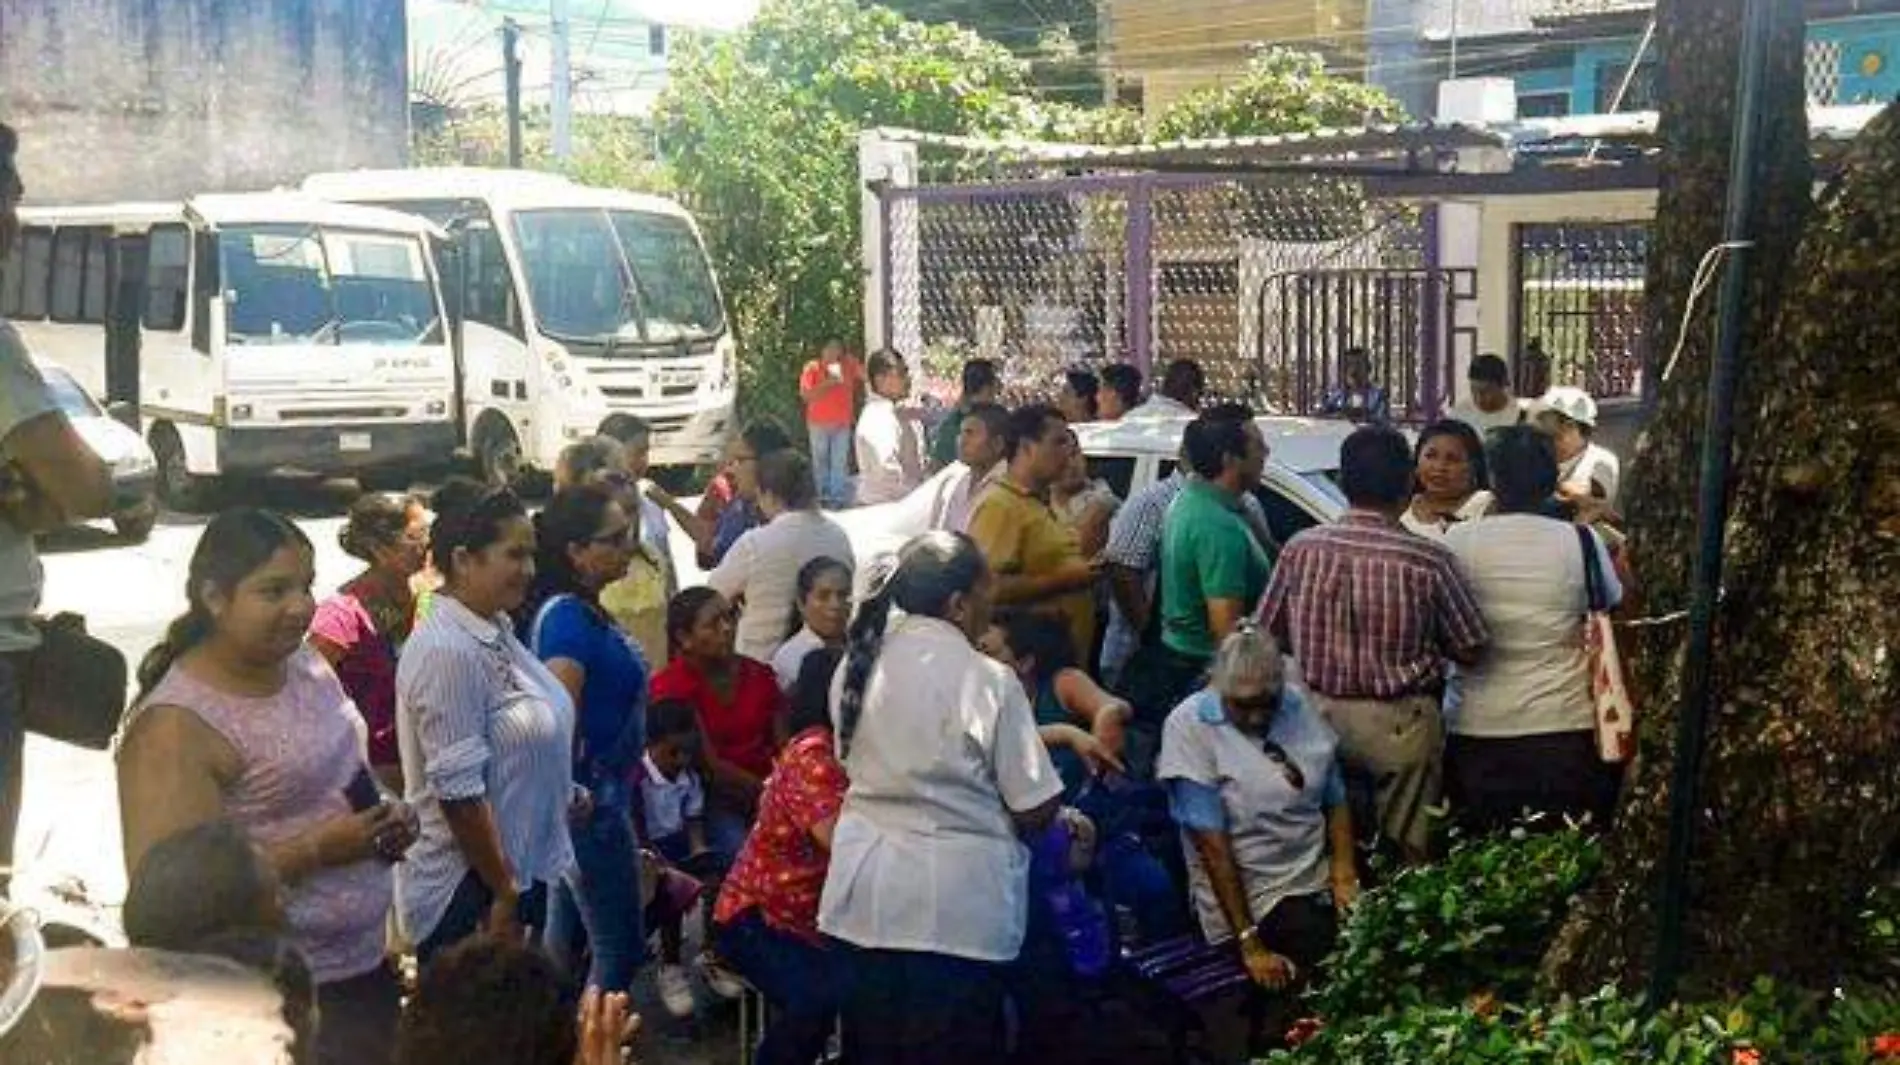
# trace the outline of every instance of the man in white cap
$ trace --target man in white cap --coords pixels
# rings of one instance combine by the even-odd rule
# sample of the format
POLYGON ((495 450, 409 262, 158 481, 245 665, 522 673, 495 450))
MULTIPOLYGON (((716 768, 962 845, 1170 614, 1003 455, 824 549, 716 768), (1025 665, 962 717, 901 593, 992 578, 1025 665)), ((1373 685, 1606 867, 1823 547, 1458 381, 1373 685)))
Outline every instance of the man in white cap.
POLYGON ((1559 462, 1559 496, 1566 501, 1577 502, 1594 499, 1612 510, 1616 506, 1620 477, 1620 462, 1615 454, 1592 441, 1598 418, 1598 405, 1583 389, 1561 385, 1549 390, 1537 405, 1537 426, 1553 438, 1559 462))

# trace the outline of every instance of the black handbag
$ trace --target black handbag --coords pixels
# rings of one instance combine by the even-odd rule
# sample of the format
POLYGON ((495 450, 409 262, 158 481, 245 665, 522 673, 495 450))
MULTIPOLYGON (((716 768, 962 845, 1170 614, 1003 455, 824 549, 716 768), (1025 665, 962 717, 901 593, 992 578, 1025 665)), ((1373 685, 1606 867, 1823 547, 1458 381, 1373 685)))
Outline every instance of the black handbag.
POLYGON ((108 643, 88 634, 80 616, 64 614, 37 622, 42 644, 28 655, 22 680, 23 722, 27 731, 95 751, 109 748, 127 705, 128 665, 124 655, 108 643))

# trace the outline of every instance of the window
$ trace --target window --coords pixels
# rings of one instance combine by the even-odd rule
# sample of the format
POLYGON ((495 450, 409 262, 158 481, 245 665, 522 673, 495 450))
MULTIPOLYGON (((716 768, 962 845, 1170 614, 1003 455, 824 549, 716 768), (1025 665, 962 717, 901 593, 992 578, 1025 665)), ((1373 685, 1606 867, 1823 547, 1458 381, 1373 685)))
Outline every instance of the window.
POLYGON ((1090 478, 1105 482, 1118 498, 1127 499, 1131 489, 1137 459, 1129 456, 1087 456, 1086 463, 1090 478))
POLYGON ((147 329, 169 331, 182 330, 189 294, 189 269, 190 241, 188 231, 180 225, 154 227, 150 235, 143 321, 147 329))
MULTIPOLYGON (((1613 109, 1619 113, 1653 110, 1658 106, 1656 89, 1657 67, 1653 60, 1639 64, 1620 105, 1613 109)), ((1606 113, 1612 111, 1618 91, 1628 70, 1627 62, 1606 62, 1596 67, 1596 111, 1606 113)))
POLYGON ((107 314, 109 266, 112 239, 109 231, 103 228, 90 231, 85 250, 85 271, 80 318, 89 323, 103 323, 107 314))
POLYGON ((1293 535, 1317 524, 1316 520, 1303 508, 1270 485, 1261 485, 1254 492, 1266 515, 1269 528, 1276 542, 1284 546, 1293 535))
POLYGON ((1812 105, 1825 106, 1838 104, 1842 78, 1842 44, 1837 41, 1811 39, 1805 42, 1804 83, 1807 101, 1812 105))
POLYGON ((22 269, 22 246, 17 242, 5 260, 0 260, 0 318, 19 318, 20 285, 22 269))
POLYGON ((1565 117, 1571 113, 1569 91, 1527 93, 1519 95, 1517 104, 1519 116, 1523 118, 1565 117))
POLYGON ((47 317, 48 293, 52 268, 52 231, 48 228, 27 229, 22 235, 20 255, 21 267, 21 284, 17 307, 17 317, 23 320, 39 320, 47 317))
MULTIPOLYGON (((504 255, 499 234, 493 228, 470 228, 464 232, 462 249, 467 258, 468 285, 464 313, 466 319, 517 335, 521 333, 514 297, 512 275, 504 255)), ((444 284, 453 283, 453 278, 444 278, 444 284)))
POLYGON ((648 41, 650 54, 655 57, 664 57, 667 53, 667 28, 662 24, 649 24, 648 31, 648 41))
POLYGON ((48 316, 55 322, 83 322, 82 309, 85 291, 86 248, 89 235, 88 230, 67 228, 56 231, 53 242, 51 291, 48 316))

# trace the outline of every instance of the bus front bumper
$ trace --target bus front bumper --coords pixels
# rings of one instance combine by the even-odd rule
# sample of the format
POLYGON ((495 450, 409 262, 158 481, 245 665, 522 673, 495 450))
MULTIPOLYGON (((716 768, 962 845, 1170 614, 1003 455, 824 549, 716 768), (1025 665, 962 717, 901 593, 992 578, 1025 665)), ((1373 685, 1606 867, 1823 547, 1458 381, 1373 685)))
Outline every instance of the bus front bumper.
POLYGON ((252 473, 297 472, 321 475, 349 474, 369 470, 445 467, 452 463, 459 442, 453 422, 377 423, 225 428, 217 430, 219 469, 225 473, 252 473))

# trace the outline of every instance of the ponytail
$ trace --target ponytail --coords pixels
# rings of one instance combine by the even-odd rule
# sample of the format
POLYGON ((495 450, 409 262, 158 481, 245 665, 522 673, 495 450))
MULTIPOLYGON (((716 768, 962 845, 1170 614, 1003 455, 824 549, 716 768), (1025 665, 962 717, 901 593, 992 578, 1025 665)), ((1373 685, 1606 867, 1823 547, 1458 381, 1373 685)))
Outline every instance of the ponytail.
POLYGON ((988 572, 984 557, 973 541, 963 534, 933 531, 913 539, 900 550, 895 566, 874 576, 872 593, 861 605, 847 633, 844 678, 840 697, 838 731, 840 758, 848 757, 850 744, 861 719, 869 675, 881 651, 893 607, 918 616, 943 618, 954 597, 971 593, 988 572))
POLYGON ((245 578, 268 562, 279 548, 294 547, 305 553, 311 552, 310 540, 291 521, 269 510, 241 506, 220 513, 206 527, 192 554, 186 585, 187 612, 172 622, 161 640, 146 654, 137 671, 139 688, 135 703, 148 697, 179 659, 209 638, 216 626, 202 598, 209 587, 230 595, 245 578))
POLYGON ((150 649, 141 661, 137 671, 139 688, 135 703, 145 700, 181 657, 208 638, 212 630, 211 618, 194 604, 190 610, 172 621, 160 641, 150 649))
POLYGON ((845 652, 845 670, 839 705, 838 742, 840 759, 848 758, 850 745, 862 714, 865 692, 870 672, 880 652, 886 634, 899 573, 893 570, 877 575, 873 592, 860 606, 847 632, 845 652))

